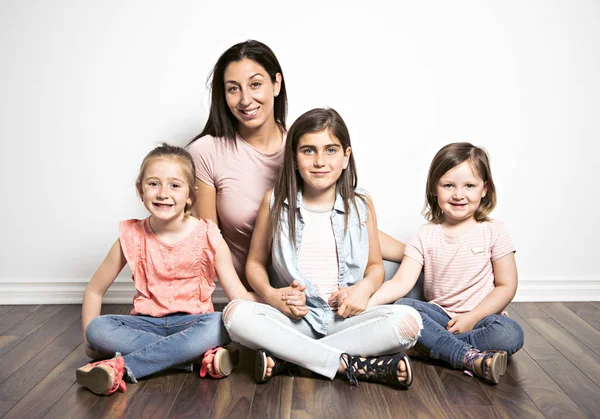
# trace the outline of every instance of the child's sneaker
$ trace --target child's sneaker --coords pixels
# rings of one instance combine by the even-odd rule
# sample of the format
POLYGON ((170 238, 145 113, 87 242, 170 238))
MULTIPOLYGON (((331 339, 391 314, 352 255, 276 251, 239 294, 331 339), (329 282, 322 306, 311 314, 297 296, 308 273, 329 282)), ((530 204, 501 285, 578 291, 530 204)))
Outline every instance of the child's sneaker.
POLYGON ((88 364, 76 370, 76 382, 87 388, 91 391, 99 395, 109 395, 113 393, 118 389, 125 393, 126 385, 122 378, 124 371, 124 361, 118 352, 113 358, 88 364))

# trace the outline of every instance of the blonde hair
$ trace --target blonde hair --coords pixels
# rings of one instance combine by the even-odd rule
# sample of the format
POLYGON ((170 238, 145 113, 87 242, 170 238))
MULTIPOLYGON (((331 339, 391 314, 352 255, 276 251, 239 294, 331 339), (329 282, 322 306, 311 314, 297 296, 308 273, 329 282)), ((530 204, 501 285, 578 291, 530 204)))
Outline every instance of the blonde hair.
POLYGON ((179 164, 185 176, 184 180, 188 183, 190 203, 185 205, 185 212, 186 216, 190 215, 191 210, 196 202, 195 177, 196 170, 193 159, 188 151, 181 147, 170 145, 166 143, 162 143, 159 147, 157 147, 147 154, 142 162, 136 182, 138 193, 141 198, 141 185, 145 171, 152 160, 161 158, 168 159, 175 161, 179 164))
POLYGON ((430 166, 427 180, 425 206, 424 204, 423 214, 428 221, 439 224, 443 221, 443 213, 437 201, 436 190, 438 184, 443 175, 453 168, 466 161, 468 161, 474 171, 483 181, 487 189, 486 195, 482 198, 479 206, 475 212, 474 217, 478 222, 487 221, 488 215, 492 212, 496 205, 497 199, 496 191, 492 176, 489 156, 483 148, 475 146, 466 142, 458 142, 449 144, 441 148, 434 157, 430 166))

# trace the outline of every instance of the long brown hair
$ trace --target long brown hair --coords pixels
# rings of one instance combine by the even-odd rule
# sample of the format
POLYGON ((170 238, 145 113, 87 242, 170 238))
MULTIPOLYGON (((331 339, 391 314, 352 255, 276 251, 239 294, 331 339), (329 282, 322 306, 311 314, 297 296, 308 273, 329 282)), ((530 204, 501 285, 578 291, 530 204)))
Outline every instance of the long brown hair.
MULTIPOLYGON (((301 115, 293 124, 288 133, 285 147, 283 168, 274 188, 274 203, 270 212, 270 230, 275 238, 281 230, 281 217, 284 211, 284 203, 287 199, 288 207, 289 234, 295 246, 296 230, 295 226, 296 220, 297 194, 302 190, 303 180, 299 173, 295 170, 297 149, 300 139, 307 134, 316 133, 326 130, 340 142, 344 151, 351 147, 350 136, 346 125, 341 117, 333 108, 316 108, 301 115)), ((361 195, 354 192, 357 185, 357 173, 353 154, 351 153, 346 167, 336 182, 336 194, 340 194, 343 199, 345 214, 345 228, 348 228, 348 215, 351 204, 358 214, 356 200, 357 195, 363 202, 365 198, 361 195)))
POLYGON ((474 217, 478 222, 487 221, 488 215, 492 212, 496 205, 497 199, 496 191, 492 176, 489 156, 483 148, 475 146, 466 142, 458 142, 449 144, 441 148, 434 157, 430 166, 427 180, 425 206, 424 204, 423 214, 428 221, 439 224, 443 221, 443 213, 437 201, 437 187, 438 183, 445 173, 464 162, 468 161, 474 171, 483 181, 487 189, 487 193, 482 199, 479 206, 475 212, 474 217))
POLYGON ((281 77, 279 94, 274 99, 274 106, 273 110, 275 121, 283 131, 286 126, 287 104, 287 93, 282 69, 274 53, 267 45, 255 40, 248 40, 234 45, 225 51, 218 59, 209 76, 209 81, 211 93, 211 101, 208 119, 203 130, 191 140, 188 146, 198 139, 206 135, 210 135, 214 137, 222 137, 235 143, 237 126, 238 122, 228 107, 225 96, 224 73, 231 62, 238 62, 247 58, 262 66, 269 75, 272 82, 276 83, 276 74, 280 73, 281 77))

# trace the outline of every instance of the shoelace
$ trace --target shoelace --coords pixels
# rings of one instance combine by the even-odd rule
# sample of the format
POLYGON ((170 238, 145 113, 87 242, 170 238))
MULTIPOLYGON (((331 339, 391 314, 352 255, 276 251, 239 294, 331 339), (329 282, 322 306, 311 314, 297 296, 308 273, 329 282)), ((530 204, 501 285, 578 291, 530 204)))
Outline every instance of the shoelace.
POLYGON ((359 383, 356 377, 355 368, 349 365, 352 363, 352 358, 349 354, 345 353, 341 354, 341 358, 343 362, 346 366, 345 371, 346 378, 349 380, 350 384, 359 387, 359 383))

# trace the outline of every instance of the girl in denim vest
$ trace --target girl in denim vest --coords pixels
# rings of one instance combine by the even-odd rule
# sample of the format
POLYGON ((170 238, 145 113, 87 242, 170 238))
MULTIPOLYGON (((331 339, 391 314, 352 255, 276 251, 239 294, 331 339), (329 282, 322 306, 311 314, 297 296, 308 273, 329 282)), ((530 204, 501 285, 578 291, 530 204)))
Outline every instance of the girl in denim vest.
POLYGON ((233 340, 258 351, 255 366, 255 380, 262 384, 275 375, 297 365, 332 379, 339 373, 345 374, 351 384, 359 385, 357 380, 381 382, 400 388, 407 388, 413 380, 409 358, 400 352, 414 346, 422 327, 421 318, 413 308, 404 306, 386 306, 367 308, 367 301, 383 282, 384 273, 374 208, 367 194, 356 189, 357 177, 348 131, 340 115, 332 109, 314 109, 301 116, 290 128, 286 144, 283 169, 274 190, 267 193, 260 207, 246 266, 246 275, 251 286, 267 304, 236 300, 231 302, 224 311, 225 326, 233 340), (297 291, 302 291, 306 302, 295 299, 297 291))
POLYGON ((225 293, 230 299, 239 298, 258 300, 256 294, 247 291, 240 281, 233 266, 230 252, 214 222, 196 219, 188 214, 195 201, 194 163, 189 153, 181 148, 164 144, 149 153, 143 161, 136 184, 139 195, 150 216, 143 220, 129 220, 121 222, 119 236, 87 287, 83 297, 82 318, 85 352, 92 358, 109 358, 83 366, 76 371, 77 382, 95 393, 105 395, 126 389, 125 379, 131 382, 171 367, 192 370, 196 360, 202 359, 201 377, 207 373, 216 378, 228 375, 235 364, 235 355, 220 346, 230 341, 222 324, 221 313, 214 312, 211 296, 215 288, 215 271, 225 293), (102 298, 126 263, 130 266, 136 291, 131 315, 100 315, 102 298))

